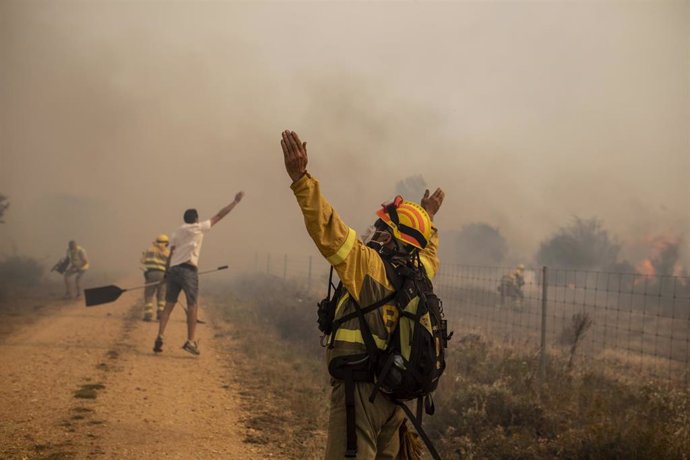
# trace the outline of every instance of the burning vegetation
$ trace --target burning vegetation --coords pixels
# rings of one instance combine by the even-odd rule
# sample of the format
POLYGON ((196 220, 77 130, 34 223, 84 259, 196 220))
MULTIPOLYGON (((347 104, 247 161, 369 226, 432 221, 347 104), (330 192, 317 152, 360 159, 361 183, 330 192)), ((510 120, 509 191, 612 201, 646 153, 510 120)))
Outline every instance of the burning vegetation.
POLYGON ((660 235, 653 236, 649 235, 642 240, 645 247, 646 245, 648 255, 640 262, 636 266, 636 272, 649 277, 660 276, 688 276, 680 261, 680 247, 682 241, 680 237, 660 235))

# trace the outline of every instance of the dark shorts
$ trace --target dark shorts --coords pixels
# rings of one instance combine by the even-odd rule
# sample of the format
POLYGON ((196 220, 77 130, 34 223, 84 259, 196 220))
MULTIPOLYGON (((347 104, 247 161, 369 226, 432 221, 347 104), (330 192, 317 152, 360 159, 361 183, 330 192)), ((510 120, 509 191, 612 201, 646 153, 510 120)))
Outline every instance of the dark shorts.
POLYGON ((196 305, 198 296, 198 272, 190 266, 183 264, 169 268, 167 279, 166 302, 172 303, 177 302, 180 291, 184 291, 188 305, 196 305))

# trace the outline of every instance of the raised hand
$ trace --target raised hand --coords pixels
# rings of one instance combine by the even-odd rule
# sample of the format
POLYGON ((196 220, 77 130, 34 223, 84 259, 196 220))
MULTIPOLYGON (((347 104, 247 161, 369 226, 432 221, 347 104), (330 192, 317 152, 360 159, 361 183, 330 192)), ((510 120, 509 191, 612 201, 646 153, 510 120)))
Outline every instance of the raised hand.
POLYGON ((281 146, 283 151, 286 171, 294 183, 301 178, 306 172, 306 168, 308 161, 306 142, 301 142, 297 134, 293 131, 286 130, 282 133, 281 146))
POLYGON ((424 196, 422 198, 420 203, 422 207, 426 210, 432 220, 434 216, 438 211, 442 204, 445 196, 445 193, 438 187, 435 192, 431 195, 429 189, 425 190, 424 196))
POLYGON ((244 193, 242 190, 235 195, 235 197, 234 201, 237 203, 239 203, 242 199, 244 195, 244 193))

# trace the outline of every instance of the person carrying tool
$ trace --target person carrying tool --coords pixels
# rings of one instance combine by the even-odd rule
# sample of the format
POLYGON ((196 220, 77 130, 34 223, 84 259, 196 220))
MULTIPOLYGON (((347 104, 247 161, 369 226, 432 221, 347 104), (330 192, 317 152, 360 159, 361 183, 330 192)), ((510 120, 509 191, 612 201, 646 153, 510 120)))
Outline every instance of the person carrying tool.
POLYGON ((243 198, 244 192, 240 191, 236 195, 234 201, 220 210, 211 219, 199 222, 197 209, 189 209, 185 211, 183 218, 185 223, 174 232, 170 242, 171 246, 170 255, 166 272, 166 304, 160 315, 158 336, 155 340, 153 351, 157 353, 162 352, 164 333, 171 313, 178 299, 180 291, 184 291, 187 302, 187 340, 182 348, 189 353, 196 355, 200 354, 195 337, 197 321, 198 275, 197 268, 204 235, 216 224, 228 214, 243 198))
MULTIPOLYGON (((432 278, 439 268, 439 260, 437 255, 438 233, 431 220, 443 202, 444 194, 440 188, 432 194, 427 190, 420 204, 403 200, 401 196, 380 210, 371 241, 365 245, 354 230, 347 226, 321 193, 319 182, 307 172, 307 148, 294 131, 283 131, 281 143, 286 170, 292 181, 291 188, 301 209, 307 230, 321 253, 336 271, 345 289, 334 301, 337 305, 332 323, 336 325, 328 340, 327 360, 332 382, 326 451, 325 459, 340 459, 353 456, 359 459, 396 459, 401 450, 400 435, 405 417, 403 409, 384 394, 375 397, 378 383, 374 383, 374 371, 368 363, 372 346, 378 352, 385 350, 397 331, 398 321, 402 321, 400 310, 393 301, 397 289, 389 277, 386 259, 403 263, 413 260, 420 265, 428 277, 432 278)), ((410 304, 419 301, 419 297, 412 297, 410 304)))
POLYGON ((151 321, 153 318, 153 302, 155 297, 157 301, 156 320, 159 320, 165 304, 165 285, 164 281, 166 269, 170 252, 168 248, 169 242, 169 237, 165 234, 160 234, 148 249, 142 253, 140 262, 143 266, 145 271, 144 275, 146 286, 144 293, 144 321, 151 321))
POLYGON ((69 279, 73 276, 75 276, 75 287, 76 291, 75 298, 80 298, 81 294, 80 283, 80 279, 89 268, 90 265, 86 253, 87 252, 72 239, 68 244, 66 257, 70 263, 64 273, 65 289, 65 298, 71 298, 70 286, 69 279))

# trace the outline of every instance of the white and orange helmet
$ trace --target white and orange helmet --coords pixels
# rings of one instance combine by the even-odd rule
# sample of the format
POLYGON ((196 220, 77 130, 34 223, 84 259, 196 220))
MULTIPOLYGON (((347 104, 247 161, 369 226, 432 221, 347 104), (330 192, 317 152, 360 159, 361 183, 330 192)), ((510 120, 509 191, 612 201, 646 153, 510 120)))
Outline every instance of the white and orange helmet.
POLYGON ((431 218, 423 207, 417 203, 404 200, 402 196, 398 195, 393 201, 382 204, 382 208, 376 212, 377 216, 390 228, 394 237, 402 242, 413 246, 419 249, 424 249, 428 243, 431 233, 431 218))

